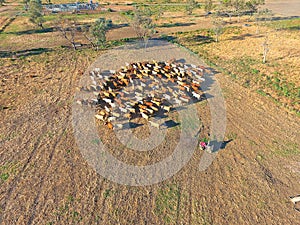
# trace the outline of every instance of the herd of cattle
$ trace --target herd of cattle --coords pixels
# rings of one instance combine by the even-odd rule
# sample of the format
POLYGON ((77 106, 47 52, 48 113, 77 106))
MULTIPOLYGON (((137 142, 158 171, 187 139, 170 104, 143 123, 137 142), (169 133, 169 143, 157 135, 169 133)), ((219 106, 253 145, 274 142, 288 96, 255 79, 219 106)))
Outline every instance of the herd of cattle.
POLYGON ((116 121, 129 120, 138 117, 142 117, 149 121, 152 126, 160 128, 160 124, 148 120, 152 117, 160 116, 171 111, 173 107, 181 106, 183 104, 189 104, 193 102, 202 100, 204 95, 200 88, 200 83, 204 80, 202 76, 205 69, 203 66, 187 65, 177 63, 173 60, 168 62, 146 61, 142 62, 128 63, 117 71, 109 71, 105 76, 104 72, 97 68, 90 72, 90 77, 93 84, 81 89, 85 91, 91 91, 96 95, 94 99, 79 100, 78 104, 89 105, 95 108, 96 112, 95 117, 106 124, 111 130, 115 127, 122 128, 122 125, 116 121))

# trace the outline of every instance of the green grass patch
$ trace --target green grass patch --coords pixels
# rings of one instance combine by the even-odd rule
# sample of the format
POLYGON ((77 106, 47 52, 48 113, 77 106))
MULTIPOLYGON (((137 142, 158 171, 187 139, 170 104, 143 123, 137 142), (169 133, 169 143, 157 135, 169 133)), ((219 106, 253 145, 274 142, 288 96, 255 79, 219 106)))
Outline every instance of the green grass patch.
POLYGON ((296 19, 285 20, 281 20, 273 21, 271 22, 266 24, 266 26, 279 30, 287 30, 294 31, 292 30, 299 31, 300 29, 300 18, 294 18, 296 19))
POLYGON ((110 189, 107 189, 103 192, 103 196, 105 199, 111 197, 115 192, 113 189, 109 188, 110 189))
POLYGON ((1 166, 0 167, 0 181, 4 182, 8 180, 9 178, 10 177, 16 175, 18 171, 19 165, 19 163, 13 162, 9 162, 11 163, 7 163, 1 166))
POLYGON ((155 211, 154 211, 157 216, 162 217, 167 224, 171 224, 175 223, 177 215, 177 210, 178 204, 180 197, 180 191, 178 186, 174 184, 172 184, 164 187, 158 190, 158 192, 157 196, 155 200, 155 211))
POLYGON ((80 222, 83 218, 79 212, 75 209, 75 205, 77 205, 80 201, 80 199, 75 199, 74 196, 70 195, 67 195, 65 199, 63 204, 60 206, 58 208, 54 213, 54 215, 61 217, 62 216, 70 218, 73 222, 80 222))
POLYGON ((134 16, 134 11, 133 10, 129 10, 127 11, 122 11, 121 14, 122 15, 130 19, 132 19, 134 16))
POLYGON ((256 92, 261 95, 263 96, 267 96, 267 95, 263 90, 259 89, 256 91, 256 92))
POLYGON ((285 158, 286 157, 290 157, 300 155, 300 150, 298 144, 294 143, 289 143, 286 145, 282 145, 280 146, 276 141, 275 144, 274 149, 273 151, 275 155, 280 156, 285 158))
POLYGON ((229 140, 235 140, 237 137, 238 136, 237 133, 231 132, 226 135, 229 140))
POLYGON ((9 175, 8 173, 2 173, 1 175, 0 173, 0 178, 2 181, 6 181, 8 179, 9 175))

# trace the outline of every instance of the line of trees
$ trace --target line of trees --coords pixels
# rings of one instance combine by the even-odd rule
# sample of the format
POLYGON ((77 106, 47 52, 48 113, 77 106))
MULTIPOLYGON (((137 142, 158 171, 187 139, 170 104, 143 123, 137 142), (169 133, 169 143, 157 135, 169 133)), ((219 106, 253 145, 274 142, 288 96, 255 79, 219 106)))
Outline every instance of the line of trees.
POLYGON ((238 20, 239 20, 241 15, 247 12, 248 13, 253 13, 257 12, 259 6, 265 4, 265 0, 220 0, 220 4, 219 9, 220 10, 222 14, 228 15, 230 18, 234 15, 238 16, 238 20))
POLYGON ((61 16, 56 20, 55 25, 56 30, 60 32, 61 36, 70 43, 74 50, 77 50, 78 44, 76 41, 76 36, 80 33, 82 34, 95 50, 97 50, 102 49, 106 47, 106 34, 111 25, 111 21, 104 18, 100 18, 90 25, 80 25, 77 21, 76 19, 66 18, 65 17, 61 16))
MULTIPOLYGON (((76 37, 80 32, 86 38, 94 49, 97 50, 106 46, 106 33, 112 24, 110 20, 106 20, 105 18, 101 18, 97 20, 91 25, 80 25, 76 19, 72 18, 66 18, 61 15, 57 19, 54 24, 55 28, 61 35, 73 48, 75 51, 79 45, 76 42, 76 37)), ((29 21, 36 25, 42 29, 44 29, 43 23, 45 22, 43 13, 43 9, 41 0, 23 0, 24 7, 27 12, 28 10, 29 21)))
MULTIPOLYGON (((265 9, 259 10, 259 6, 265 4, 265 0, 219 0, 219 4, 213 4, 213 0, 205 0, 204 5, 204 9, 207 15, 211 14, 212 27, 212 31, 215 36, 215 41, 218 42, 221 34, 223 33, 225 26, 224 16, 229 16, 231 21, 231 16, 238 16, 238 21, 240 21, 240 16, 246 13, 250 13, 255 19, 255 23, 257 28, 256 33, 260 33, 259 32, 260 25, 265 23, 271 20, 272 11, 265 9), (214 13, 211 13, 211 10, 214 10, 214 13)), ((262 53, 263 57, 262 62, 266 64, 269 51, 270 50, 269 33, 265 31, 264 35, 264 39, 262 43, 262 53)))
MULTIPOLYGON (((58 30, 61 34, 71 45, 76 51, 75 35, 79 32, 88 40, 92 47, 97 50, 105 47, 106 41, 106 34, 111 24, 108 20, 101 18, 97 20, 91 25, 79 25, 76 20, 59 17, 55 24, 56 30, 58 30)), ((214 9, 214 12, 212 16, 213 31, 215 35, 215 40, 217 43, 224 29, 225 23, 223 19, 224 13, 230 16, 237 15, 239 18, 247 9, 252 12, 256 12, 259 5, 264 4, 266 0, 219 0, 219 4, 213 4, 213 0, 205 0, 204 4, 204 8, 208 15, 210 11, 214 9)), ((149 38, 152 37, 155 32, 155 24, 152 18, 158 19, 163 13, 161 10, 155 11, 141 4, 142 5, 137 5, 133 13, 130 23, 138 38, 144 41, 146 48, 149 38)), ((43 23, 45 22, 43 16, 42 4, 41 0, 22 0, 28 10, 30 21, 43 29, 43 23)), ((186 12, 191 15, 193 9, 200 6, 195 0, 187 0, 186 12)))

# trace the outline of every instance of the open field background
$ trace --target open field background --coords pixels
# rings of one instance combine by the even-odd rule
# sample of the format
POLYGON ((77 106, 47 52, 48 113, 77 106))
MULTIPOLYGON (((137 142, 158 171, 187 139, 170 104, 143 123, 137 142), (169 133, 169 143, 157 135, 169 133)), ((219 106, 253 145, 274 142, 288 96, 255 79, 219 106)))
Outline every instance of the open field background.
MULTIPOLYGON (((21 10, 19 5, 11 3, 0 8, 0 23, 5 27, 0 34, 0 212, 0 224, 300 224, 299 213, 294 210, 288 196, 300 194, 300 165, 299 70, 300 55, 299 42, 300 19, 280 20, 261 25, 258 34, 256 24, 245 16, 239 24, 235 18, 228 24, 220 42, 214 42, 211 30, 211 20, 196 14, 204 12, 200 9, 190 16, 179 10, 165 12, 162 18, 158 21, 157 36, 183 45, 195 52, 217 71, 216 76, 221 85, 226 104, 227 116, 227 129, 225 141, 231 140, 224 149, 219 152, 215 161, 205 172, 198 172, 198 166, 202 153, 198 148, 191 161, 180 172, 170 179, 162 183, 146 187, 131 187, 119 185, 102 178, 84 161, 74 139, 71 118, 71 107, 76 87, 85 70, 103 51, 97 52, 87 48, 76 51, 71 50, 63 38, 53 30, 53 15, 48 16, 44 31, 39 30, 29 22, 26 14, 21 14, 11 21, 4 21, 21 10), (261 45, 267 33, 270 40, 270 50, 267 64, 261 64, 261 45), (251 26, 244 26, 245 22, 251 26)), ((128 18, 121 12, 102 12, 95 15, 67 15, 77 17, 81 23, 90 22, 101 16, 112 19, 114 24, 125 25, 108 32, 109 46, 116 46, 122 44, 135 35, 128 23, 128 18)), ((206 130, 210 125, 210 113, 206 100, 197 106, 206 130)), ((135 157, 135 153, 131 152, 127 155, 120 155, 121 160, 130 161, 135 157)), ((147 134, 147 126, 142 129, 137 127, 135 132, 140 135, 147 134)), ((106 135, 110 132, 104 127, 100 127, 106 135)), ((85 43, 83 38, 79 36, 77 41, 85 43)), ((169 145, 176 144, 174 139, 169 145)), ((162 148, 162 156, 166 154, 162 148)))

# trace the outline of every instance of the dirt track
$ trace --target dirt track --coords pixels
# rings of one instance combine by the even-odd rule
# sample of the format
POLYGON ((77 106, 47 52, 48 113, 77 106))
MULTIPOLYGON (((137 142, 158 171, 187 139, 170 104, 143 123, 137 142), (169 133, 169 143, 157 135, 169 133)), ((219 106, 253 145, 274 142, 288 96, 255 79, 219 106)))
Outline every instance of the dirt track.
MULTIPOLYGON (((71 104, 76 85, 84 70, 93 60, 95 53, 88 52, 59 51, 21 59, 3 61, 1 68, 1 120, 0 124, 1 138, 1 174, 8 173, 8 178, 0 180, 1 224, 43 224, 50 222, 57 224, 199 224, 207 223, 220 224, 299 224, 299 213, 295 212, 287 197, 300 193, 299 184, 299 155, 286 155, 285 152, 293 152, 300 140, 300 118, 287 113, 264 97, 238 86, 229 78, 221 74, 217 75, 222 87, 226 102, 227 114, 227 131, 226 140, 233 139, 218 155, 216 159, 206 172, 201 173, 197 170, 201 153, 197 151, 188 165, 172 178, 160 184, 147 187, 129 187, 115 184, 99 176, 87 165, 75 143, 71 121, 71 104)), ((204 108, 202 118, 205 124, 209 124, 209 113, 204 108)))
POLYGON ((285 16, 300 16, 300 2, 297 0, 287 0, 289 1, 281 0, 266 0, 266 5, 263 7, 265 7, 272 10, 274 13, 279 14, 285 16))

